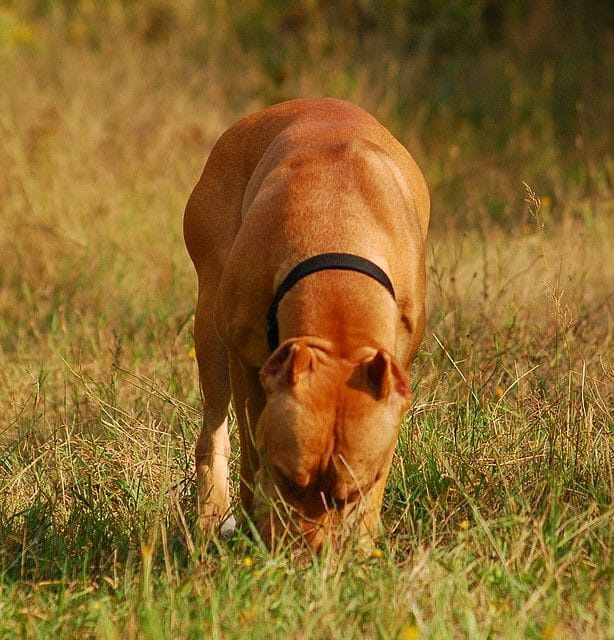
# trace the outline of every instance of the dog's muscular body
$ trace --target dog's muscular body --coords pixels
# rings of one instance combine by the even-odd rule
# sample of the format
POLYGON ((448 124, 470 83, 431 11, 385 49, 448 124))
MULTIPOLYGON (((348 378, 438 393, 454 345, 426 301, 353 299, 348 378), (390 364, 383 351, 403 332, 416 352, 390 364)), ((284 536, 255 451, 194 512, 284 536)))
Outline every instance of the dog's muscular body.
POLYGON ((184 221, 185 242, 198 274, 198 301, 195 322, 195 343, 204 404, 204 425, 195 449, 201 526, 209 530, 229 515, 227 407, 232 394, 238 420, 241 445, 241 503, 270 545, 284 531, 299 534, 316 549, 337 520, 354 522, 365 534, 374 532, 403 411, 408 405, 409 391, 406 370, 422 339, 424 323, 425 270, 423 245, 429 218, 429 193, 419 168, 401 144, 369 114, 348 102, 332 99, 288 101, 242 119, 219 139, 187 204, 184 221), (396 296, 395 300, 379 281, 358 272, 331 269, 314 273, 297 282, 281 300, 278 311, 280 345, 271 355, 265 334, 267 311, 277 288, 291 269, 308 257, 329 252, 353 253, 379 266, 390 277, 396 296), (282 497, 288 510, 283 517, 267 502, 282 497))

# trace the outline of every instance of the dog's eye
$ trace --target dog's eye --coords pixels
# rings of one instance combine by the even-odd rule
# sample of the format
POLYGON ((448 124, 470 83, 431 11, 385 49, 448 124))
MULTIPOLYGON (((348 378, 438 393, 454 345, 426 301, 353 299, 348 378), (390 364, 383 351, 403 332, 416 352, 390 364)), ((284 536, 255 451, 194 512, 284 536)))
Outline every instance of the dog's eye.
POLYGON ((278 469, 275 470, 279 478, 278 485, 282 492, 291 497, 296 499, 300 499, 304 495, 306 488, 301 486, 288 477, 278 469))
POLYGON ((292 480, 286 477, 282 478, 284 493, 292 498, 297 500, 301 500, 305 495, 308 487, 303 487, 292 480))
POLYGON ((284 477, 283 480, 285 491, 290 495, 295 498, 300 498, 304 491, 305 490, 293 481, 288 478, 284 477))
POLYGON ((351 504, 359 500, 361 496, 361 492, 358 490, 348 492, 345 498, 334 498, 333 500, 335 505, 338 509, 344 507, 349 504, 351 504))

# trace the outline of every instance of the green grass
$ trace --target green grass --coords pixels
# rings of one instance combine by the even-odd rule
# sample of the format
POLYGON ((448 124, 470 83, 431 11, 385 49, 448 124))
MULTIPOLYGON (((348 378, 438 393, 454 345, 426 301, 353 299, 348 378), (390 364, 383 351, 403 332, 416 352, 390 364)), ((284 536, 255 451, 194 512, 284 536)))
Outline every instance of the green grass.
MULTIPOLYGON (((432 96, 405 93, 407 68, 382 70, 365 56, 352 65, 354 42, 346 32, 343 48, 330 48, 334 30, 322 17, 309 37, 307 62, 286 41, 278 42, 296 64, 289 75, 275 76, 278 60, 269 49, 240 61, 261 36, 240 21, 246 16, 212 12, 206 22, 191 1, 174 10, 170 34, 156 31, 154 4, 82 3, 80 11, 42 2, 21 13, 11 2, 0 11, 0 439, 0 638, 281 638, 564 639, 612 637, 612 405, 613 177, 606 122, 596 121, 575 146, 555 132, 561 124, 546 85, 533 94, 520 66, 511 64, 497 81, 511 101, 498 126, 472 115, 471 102, 454 111, 443 99, 456 82, 441 60, 427 78, 432 96), (240 115, 279 97, 325 93, 351 98, 378 114, 417 155, 433 194, 433 224, 428 243, 428 321, 425 342, 411 369, 415 401, 405 420, 385 498, 379 551, 369 555, 349 545, 338 555, 326 552, 309 566, 295 564, 288 553, 271 555, 243 534, 205 547, 195 534, 193 448, 201 419, 195 365, 190 353, 196 281, 181 239, 182 209, 215 137, 240 115), (319 51, 326 65, 311 64, 319 51)), ((474 106, 489 113, 488 98, 479 94, 474 106)), ((428 76, 419 51, 413 61, 428 76)))

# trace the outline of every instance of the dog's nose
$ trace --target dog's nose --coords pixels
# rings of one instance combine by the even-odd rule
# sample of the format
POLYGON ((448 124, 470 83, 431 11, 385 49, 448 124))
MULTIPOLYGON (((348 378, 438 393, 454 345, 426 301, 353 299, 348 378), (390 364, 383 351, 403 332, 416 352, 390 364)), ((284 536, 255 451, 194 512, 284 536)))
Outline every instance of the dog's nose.
POLYGON ((346 505, 346 504, 356 502, 361 496, 361 490, 354 481, 350 484, 344 481, 338 481, 333 488, 331 492, 331 501, 338 509, 346 505))
POLYGON ((325 528, 323 524, 319 525, 309 522, 302 522, 301 525, 303 540, 308 544, 311 549, 317 553, 321 550, 325 534, 325 528))

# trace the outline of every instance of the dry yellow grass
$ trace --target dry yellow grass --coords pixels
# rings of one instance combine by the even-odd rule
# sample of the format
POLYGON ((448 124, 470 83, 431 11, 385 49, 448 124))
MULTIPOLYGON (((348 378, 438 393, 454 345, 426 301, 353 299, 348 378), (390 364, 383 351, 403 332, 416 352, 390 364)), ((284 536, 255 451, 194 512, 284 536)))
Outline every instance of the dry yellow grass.
MULTIPOLYGON (((519 126, 497 157, 471 121, 455 121, 452 113, 427 118, 420 98, 413 98, 408 112, 400 108, 393 67, 383 76, 366 67, 351 68, 351 52, 329 51, 321 69, 298 62, 280 89, 272 90, 258 60, 246 59, 232 27, 234 18, 221 4, 208 7, 209 21, 196 21, 197 3, 187 2, 159 19, 149 3, 138 3, 131 12, 111 1, 102 14, 93 2, 72 13, 57 6, 38 21, 9 7, 0 14, 0 168, 0 620, 3 637, 182 637, 204 633, 213 637, 340 637, 608 638, 612 529, 612 307, 614 300, 612 156, 579 143, 566 158, 546 124, 519 126), (429 316, 426 342, 413 367, 416 402, 407 420, 386 499, 384 551, 366 559, 326 557, 309 570, 296 571, 286 557, 271 558, 245 538, 202 554, 191 526, 192 448, 200 417, 195 365, 190 353, 195 279, 181 239, 182 208, 214 140, 236 118, 276 97, 277 92, 300 95, 335 94, 355 100, 380 116, 417 155, 433 191, 433 227, 428 244, 429 316)), ((309 42, 311 58, 326 47, 330 34, 318 23, 309 42)), ((512 70, 510 81, 519 94, 529 90, 512 70)))

